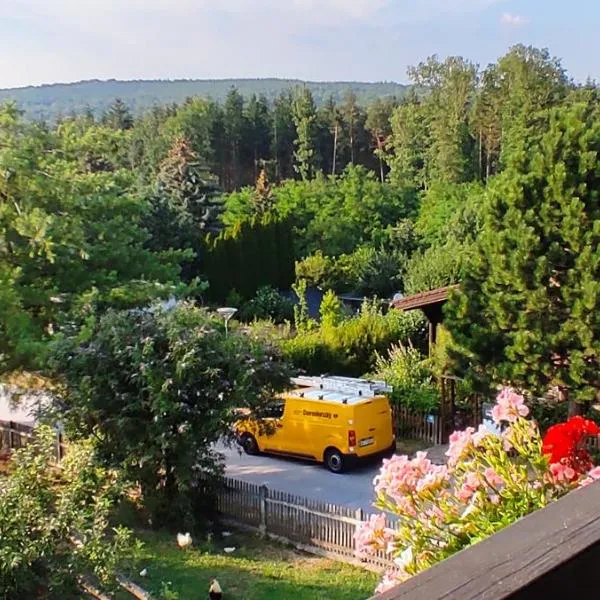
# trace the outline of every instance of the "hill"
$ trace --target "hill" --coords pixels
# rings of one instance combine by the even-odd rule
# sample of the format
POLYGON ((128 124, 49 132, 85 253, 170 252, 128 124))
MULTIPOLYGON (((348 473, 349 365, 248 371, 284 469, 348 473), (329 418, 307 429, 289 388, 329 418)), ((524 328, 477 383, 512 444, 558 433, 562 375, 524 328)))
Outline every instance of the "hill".
POLYGON ((190 96, 209 97, 221 103, 231 88, 236 87, 245 96, 264 94, 270 101, 283 91, 305 84, 313 93, 317 105, 322 104, 331 95, 340 102, 348 89, 353 90, 362 104, 366 104, 379 97, 395 96, 401 99, 411 87, 391 82, 305 82, 298 79, 267 79, 178 80, 141 80, 129 81, 107 80, 93 80, 64 84, 55 84, 0 90, 0 103, 14 99, 30 118, 52 120, 59 116, 82 111, 89 107, 96 115, 100 114, 117 98, 122 98, 136 115, 156 104, 180 103, 190 96))

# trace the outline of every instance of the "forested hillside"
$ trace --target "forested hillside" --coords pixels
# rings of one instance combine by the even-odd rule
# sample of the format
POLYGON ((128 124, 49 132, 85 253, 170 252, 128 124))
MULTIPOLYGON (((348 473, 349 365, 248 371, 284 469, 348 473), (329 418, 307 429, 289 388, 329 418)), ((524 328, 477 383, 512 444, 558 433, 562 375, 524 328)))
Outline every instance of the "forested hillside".
POLYGON ((392 97, 402 98, 410 87, 391 82, 304 82, 297 80, 271 78, 267 79, 178 80, 100 81, 96 80, 13 89, 0 90, 0 101, 14 100, 29 118, 53 120, 59 117, 91 110, 94 115, 100 116, 116 98, 121 98, 136 115, 153 106, 180 103, 190 96, 202 96, 222 103, 233 86, 244 96, 262 95, 271 102, 282 92, 290 90, 299 85, 305 85, 311 92, 318 106, 325 103, 330 96, 339 102, 348 90, 353 90, 360 104, 368 104, 377 98, 392 97))

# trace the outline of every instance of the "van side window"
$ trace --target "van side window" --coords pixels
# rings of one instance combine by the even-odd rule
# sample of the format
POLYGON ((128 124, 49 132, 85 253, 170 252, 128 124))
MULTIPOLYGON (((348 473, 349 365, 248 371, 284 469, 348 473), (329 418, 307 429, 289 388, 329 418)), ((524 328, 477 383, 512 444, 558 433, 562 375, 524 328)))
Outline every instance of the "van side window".
POLYGON ((283 417, 285 404, 282 402, 278 402, 280 403, 275 404, 270 407, 270 413, 271 418, 281 418, 283 417))
POLYGON ((278 419, 283 417, 285 402, 278 402, 264 408, 257 416, 263 419, 267 419, 271 418, 278 419))

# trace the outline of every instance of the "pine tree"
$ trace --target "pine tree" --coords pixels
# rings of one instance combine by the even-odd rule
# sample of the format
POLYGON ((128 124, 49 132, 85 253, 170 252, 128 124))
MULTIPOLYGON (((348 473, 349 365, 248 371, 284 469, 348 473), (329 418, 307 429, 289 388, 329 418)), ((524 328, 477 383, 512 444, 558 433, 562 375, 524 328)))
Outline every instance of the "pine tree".
POLYGON ((246 107, 245 116, 244 147, 252 168, 253 180, 256 181, 259 175, 261 166, 269 156, 271 140, 271 118, 266 98, 262 95, 259 99, 253 94, 246 107))
POLYGON ((104 115, 102 120, 104 124, 114 129, 118 129, 125 130, 133 127, 134 121, 129 109, 122 99, 117 98, 107 110, 104 115))
MULTIPOLYGON (((593 399, 600 385, 600 170, 597 165, 600 154, 600 113, 597 102, 575 102, 537 117, 545 120, 546 131, 537 135, 529 135, 522 146, 505 156, 506 170, 489 183, 483 231, 478 242, 476 255, 461 286, 461 292, 451 303, 449 324, 455 339, 464 350, 461 358, 481 382, 506 382, 542 395, 551 386, 557 386, 564 397, 583 402, 593 399)), ((571 404, 571 412, 575 412, 577 405, 571 404)))
POLYGON ((236 88, 232 88, 228 94, 225 102, 224 111, 224 121, 227 144, 229 154, 228 185, 228 189, 237 189, 239 184, 240 172, 240 156, 243 132, 245 123, 244 114, 244 99, 236 88))
POLYGON ((297 89, 294 97, 293 108, 293 117, 296 128, 295 153, 295 163, 294 168, 303 180, 308 180, 313 178, 317 170, 318 160, 318 156, 316 150, 316 110, 314 100, 312 94, 307 87, 297 89))
POLYGON ((287 92, 280 95, 274 102, 272 116, 272 135, 271 154, 275 163, 275 180, 278 182, 284 179, 291 178, 294 172, 293 164, 296 132, 293 115, 293 102, 291 93, 287 92))

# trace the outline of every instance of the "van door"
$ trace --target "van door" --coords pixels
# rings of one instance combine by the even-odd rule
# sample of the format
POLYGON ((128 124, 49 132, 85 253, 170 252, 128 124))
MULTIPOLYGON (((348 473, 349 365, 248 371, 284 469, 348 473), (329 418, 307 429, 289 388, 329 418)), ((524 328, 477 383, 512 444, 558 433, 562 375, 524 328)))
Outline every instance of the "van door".
POLYGON ((285 437, 283 430, 283 426, 285 410, 285 401, 281 400, 274 403, 262 411, 259 418, 261 422, 260 444, 261 450, 268 452, 270 451, 275 452, 280 451, 285 437))
POLYGON ((304 416, 302 406, 306 403, 289 397, 286 401, 285 410, 282 421, 281 436, 280 434, 281 442, 280 451, 292 455, 305 458, 314 458, 312 450, 309 443, 310 424, 304 416))

